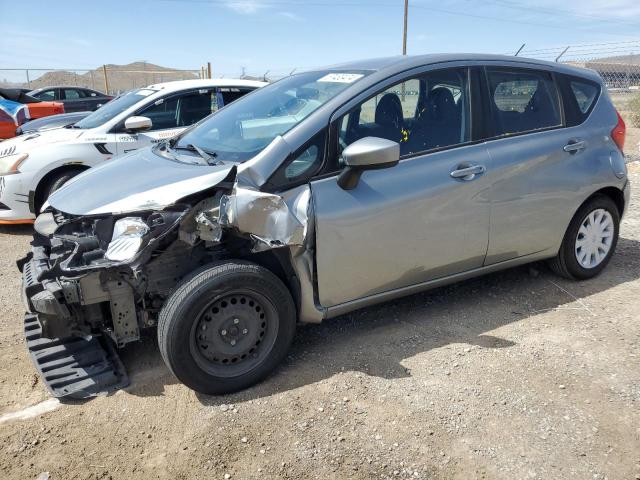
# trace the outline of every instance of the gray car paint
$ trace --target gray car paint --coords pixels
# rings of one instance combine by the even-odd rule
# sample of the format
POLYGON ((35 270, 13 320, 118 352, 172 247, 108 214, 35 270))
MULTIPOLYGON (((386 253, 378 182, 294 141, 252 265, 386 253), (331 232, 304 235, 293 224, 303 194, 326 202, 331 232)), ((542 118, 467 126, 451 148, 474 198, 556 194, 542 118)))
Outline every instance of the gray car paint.
MULTIPOLYGON (((336 187, 336 175, 310 181, 312 198, 308 230, 315 232, 315 243, 292 247, 292 262, 301 283, 300 321, 319 321, 373 303, 518 264, 554 256, 574 211, 593 192, 604 187, 614 187, 628 193, 626 175, 616 176, 612 165, 619 165, 619 153, 609 134, 616 122, 613 109, 603 93, 588 122, 580 126, 497 139, 406 159, 390 169, 364 172, 358 187, 348 192, 336 187), (448 175, 459 163, 471 161, 486 166, 486 172, 470 182, 458 182, 448 175), (573 137, 585 137, 589 148, 572 156, 561 149, 573 137)), ((287 156, 355 104, 410 75, 439 68, 478 65, 531 67, 568 73, 603 83, 595 72, 541 61, 489 55, 443 55, 389 58, 335 66, 335 70, 372 70, 370 74, 340 93, 242 167, 242 176, 259 189, 287 156)), ((211 174, 188 174, 162 158, 163 165, 152 160, 148 149, 132 153, 125 173, 106 168, 92 176, 107 185, 119 185, 94 195, 95 182, 83 183, 93 172, 84 173, 75 181, 77 196, 67 187, 50 198, 51 206, 70 213, 112 211, 116 204, 121 211, 160 206, 185 194, 213 186, 228 173, 227 167, 183 167, 190 170, 211 169, 211 174), (182 172, 179 190, 169 171, 182 172), (141 187, 125 177, 145 178, 141 187), (137 168, 136 159, 153 164, 137 168), (127 191, 144 192, 127 198, 127 191)))

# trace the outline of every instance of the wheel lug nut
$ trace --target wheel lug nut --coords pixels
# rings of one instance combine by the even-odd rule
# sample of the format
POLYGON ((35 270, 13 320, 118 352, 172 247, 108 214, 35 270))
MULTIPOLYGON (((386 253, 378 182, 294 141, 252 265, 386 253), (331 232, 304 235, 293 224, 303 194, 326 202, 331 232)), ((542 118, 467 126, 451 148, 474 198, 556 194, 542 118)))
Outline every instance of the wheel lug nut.
POLYGON ((236 341, 235 340, 231 340, 230 343, 233 347, 234 346, 236 345, 236 341))
POLYGON ((226 330, 222 330, 221 333, 221 335, 225 336, 227 333, 227 331, 226 330))
POLYGON ((245 336, 248 332, 248 329, 243 329, 243 332, 242 332, 245 336))
POLYGON ((201 328, 201 330, 205 331, 207 328, 207 326, 203 324, 201 328))
POLYGON ((239 319, 237 318, 236 317, 233 321, 234 324, 238 324, 239 323, 239 319))

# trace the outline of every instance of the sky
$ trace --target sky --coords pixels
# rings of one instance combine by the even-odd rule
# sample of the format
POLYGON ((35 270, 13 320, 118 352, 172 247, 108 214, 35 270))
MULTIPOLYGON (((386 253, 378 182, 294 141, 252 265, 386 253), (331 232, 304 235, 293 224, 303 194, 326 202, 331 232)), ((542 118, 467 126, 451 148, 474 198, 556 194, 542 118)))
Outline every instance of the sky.
MULTIPOLYGON (((32 0, 26 4, 13 0, 0 0, 0 78, 23 81, 24 72, 12 73, 7 68, 44 68, 89 69, 107 63, 121 64, 143 61, 179 69, 199 69, 201 65, 211 62, 214 76, 240 76, 243 66, 248 74, 279 76, 291 71, 358 59, 401 54, 404 0, 137 0, 120 1, 32 0)), ((408 54, 447 52, 513 53, 525 42, 527 51, 570 45, 598 44, 592 47, 580 47, 585 52, 616 53, 619 46, 611 42, 640 41, 640 0, 484 0, 409 0, 408 54)))

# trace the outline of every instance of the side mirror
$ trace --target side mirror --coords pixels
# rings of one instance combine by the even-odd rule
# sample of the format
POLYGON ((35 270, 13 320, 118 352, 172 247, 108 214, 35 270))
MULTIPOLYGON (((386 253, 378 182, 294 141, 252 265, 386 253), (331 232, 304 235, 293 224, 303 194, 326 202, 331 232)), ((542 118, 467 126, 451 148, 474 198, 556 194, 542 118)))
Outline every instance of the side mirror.
POLYGON ((148 117, 138 116, 133 116, 126 119, 124 123, 124 126, 127 131, 142 131, 151 129, 152 125, 152 121, 148 117))
POLYGON ((342 153, 342 157, 345 164, 345 167, 338 177, 338 185, 345 190, 350 190, 356 187, 363 171, 367 170, 388 168, 394 166, 399 162, 400 152, 400 147, 399 143, 389 140, 377 137, 366 137, 357 141, 346 147, 342 153))

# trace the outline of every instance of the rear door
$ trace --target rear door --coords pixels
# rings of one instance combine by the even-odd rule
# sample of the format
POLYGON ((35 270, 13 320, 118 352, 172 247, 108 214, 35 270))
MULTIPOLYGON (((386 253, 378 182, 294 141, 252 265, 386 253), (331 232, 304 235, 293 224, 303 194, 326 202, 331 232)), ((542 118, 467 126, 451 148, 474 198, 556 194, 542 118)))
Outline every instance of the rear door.
POLYGON ((555 75, 550 71, 513 67, 486 67, 487 92, 486 107, 491 113, 492 127, 487 144, 490 160, 487 176, 492 181, 491 199, 492 209, 490 227, 490 240, 486 261, 487 265, 542 252, 555 254, 572 213, 571 206, 581 181, 580 166, 589 147, 587 140, 564 128, 563 110, 555 75))
POLYGON ((374 136, 400 142, 401 160, 398 165, 387 169, 365 171, 354 189, 344 190, 338 186, 335 176, 313 180, 311 184, 316 221, 316 255, 319 299, 322 306, 327 307, 469 270, 482 266, 487 249, 490 207, 487 177, 483 173, 489 159, 484 145, 474 141, 471 131, 471 100, 470 71, 465 68, 450 68, 409 77, 386 88, 337 119, 340 150, 360 138, 374 136), (476 173, 460 174, 467 168, 473 168, 476 173))
POLYGON ((87 100, 85 92, 83 89, 73 88, 61 88, 61 100, 63 101, 65 108, 65 112, 72 112, 85 111, 90 110, 88 101, 87 100))

